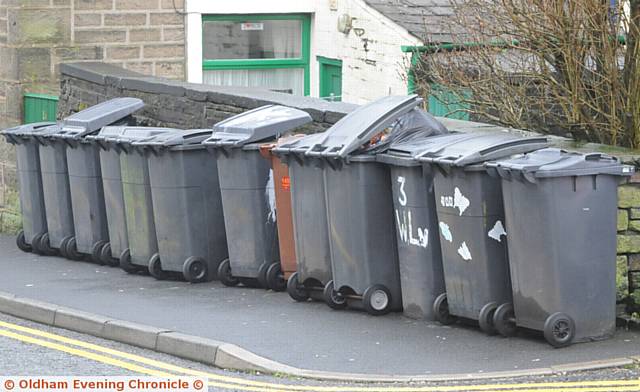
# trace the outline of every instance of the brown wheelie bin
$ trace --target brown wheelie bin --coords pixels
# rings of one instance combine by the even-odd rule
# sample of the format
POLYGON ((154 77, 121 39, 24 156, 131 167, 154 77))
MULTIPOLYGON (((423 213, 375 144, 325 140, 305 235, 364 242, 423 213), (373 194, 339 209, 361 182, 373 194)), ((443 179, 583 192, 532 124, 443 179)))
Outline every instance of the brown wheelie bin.
POLYGON ((287 280, 296 271, 297 267, 291 199, 291 188, 288 165, 281 161, 279 157, 272 153, 272 149, 283 143, 295 141, 294 140, 305 135, 295 135, 281 138, 276 143, 266 143, 260 146, 260 152, 262 156, 271 161, 273 188, 266 189, 274 189, 275 195, 277 231, 278 233, 280 257, 280 263, 272 264, 268 269, 266 275, 266 281, 269 288, 275 291, 283 291, 286 287, 287 280))

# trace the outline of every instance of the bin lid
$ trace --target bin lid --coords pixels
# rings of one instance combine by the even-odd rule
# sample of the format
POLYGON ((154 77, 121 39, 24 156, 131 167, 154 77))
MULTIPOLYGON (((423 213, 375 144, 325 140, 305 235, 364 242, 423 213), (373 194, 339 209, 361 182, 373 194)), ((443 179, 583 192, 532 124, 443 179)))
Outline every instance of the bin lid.
POLYGON ((10 143, 20 144, 22 141, 26 141, 32 137, 40 136, 49 133, 57 132, 59 128, 55 122, 40 122, 36 123, 25 124, 7 129, 0 132, 7 140, 10 143))
POLYGON ((425 138, 419 151, 414 152, 414 157, 419 161, 445 166, 465 166, 528 152, 547 147, 549 143, 546 137, 530 137, 524 138, 505 133, 494 132, 479 134, 473 134, 466 138, 458 136, 460 134, 447 135, 431 138, 425 138))
POLYGON ((344 158, 367 143, 375 136, 390 126, 401 116, 409 112, 423 101, 416 94, 405 96, 388 96, 359 107, 342 118, 326 131, 324 138, 309 148, 306 155, 336 158, 344 158))
POLYGON ((107 126, 102 128, 98 134, 85 136, 85 139, 96 142, 101 147, 106 149, 110 145, 117 145, 124 147, 123 145, 129 145, 136 141, 140 141, 148 139, 167 132, 180 132, 180 130, 172 128, 151 127, 131 126, 107 126))
POLYGON ((124 97, 109 100, 93 106, 72 115, 64 119, 61 123, 62 129, 57 133, 52 136, 74 139, 81 138, 85 136, 96 132, 106 126, 117 122, 121 120, 143 107, 144 104, 142 100, 135 98, 124 97))
POLYGON ((538 178, 593 175, 604 174, 619 176, 632 176, 635 171, 634 166, 624 165, 616 158, 599 152, 583 154, 576 152, 571 152, 556 148, 547 148, 509 159, 486 163, 488 170, 495 169, 502 178, 509 179, 522 179, 533 182, 538 178))
POLYGON ((277 145, 273 150, 274 153, 282 155, 291 154, 296 154, 301 155, 305 153, 310 147, 319 142, 325 137, 326 132, 322 132, 320 133, 312 134, 299 138, 295 140, 288 140, 284 142, 277 145))
POLYGON ((301 110, 278 105, 267 105, 237 115, 222 121, 213 126, 213 132, 210 138, 205 141, 204 144, 211 147, 241 147, 247 144, 274 138, 289 131, 312 121, 311 115, 301 110))
POLYGON ((417 160, 417 157, 427 149, 436 144, 442 148, 448 145, 462 141, 477 136, 477 134, 459 133, 448 133, 450 134, 422 137, 417 137, 410 140, 400 140, 391 144, 385 153, 377 155, 377 161, 384 163, 405 166, 417 166, 423 164, 417 160))
POLYGON ((157 134, 157 135, 131 142, 132 145, 142 149, 150 149, 157 152, 168 149, 175 150, 182 150, 204 148, 202 142, 211 136, 211 129, 202 129, 180 130, 175 129, 176 132, 165 132, 157 134))

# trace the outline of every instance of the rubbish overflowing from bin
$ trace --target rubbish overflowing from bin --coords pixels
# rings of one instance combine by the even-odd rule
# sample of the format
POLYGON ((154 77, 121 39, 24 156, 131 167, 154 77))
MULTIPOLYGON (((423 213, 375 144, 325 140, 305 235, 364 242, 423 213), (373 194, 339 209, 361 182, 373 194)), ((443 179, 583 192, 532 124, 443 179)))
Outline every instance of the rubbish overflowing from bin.
POLYGON ((419 108, 422 101, 417 95, 385 97, 358 108, 321 133, 303 134, 312 117, 302 110, 276 105, 263 106, 231 117, 207 129, 186 130, 135 126, 134 113, 144 105, 138 98, 117 98, 83 110, 56 123, 27 124, 2 131, 2 135, 16 147, 18 183, 24 224, 15 241, 21 250, 47 256, 60 255, 72 260, 87 258, 95 263, 119 266, 128 273, 146 272, 157 279, 179 278, 195 284, 217 279, 227 286, 241 285, 287 292, 294 301, 321 300, 333 309, 357 308, 375 316, 398 310, 411 318, 451 324, 463 318, 489 334, 516 335, 520 328, 539 332, 554 348, 608 337, 615 332, 615 281, 617 185, 635 171, 609 155, 595 153, 584 154, 551 148, 545 137, 520 137, 496 130, 471 132, 446 126, 419 108))

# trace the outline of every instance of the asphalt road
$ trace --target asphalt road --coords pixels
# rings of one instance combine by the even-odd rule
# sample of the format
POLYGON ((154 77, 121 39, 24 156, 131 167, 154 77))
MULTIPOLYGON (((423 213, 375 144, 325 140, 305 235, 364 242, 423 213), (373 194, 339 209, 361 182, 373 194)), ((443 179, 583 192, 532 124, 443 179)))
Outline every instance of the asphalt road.
POLYGON ((227 288, 216 282, 194 285, 181 282, 157 281, 150 277, 129 275, 117 269, 52 257, 44 257, 23 253, 16 249, 13 238, 0 236, 0 290, 13 293, 19 296, 36 299, 95 313, 237 344, 260 355, 297 367, 322 370, 363 373, 410 374, 477 373, 546 367, 552 365, 637 355, 640 351, 640 334, 620 331, 613 338, 606 341, 574 345, 564 349, 552 349, 541 337, 521 334, 516 338, 507 339, 483 335, 477 328, 461 326, 446 327, 433 323, 410 320, 398 314, 375 318, 359 311, 333 311, 321 303, 295 303, 284 293, 276 293, 257 289, 227 288))

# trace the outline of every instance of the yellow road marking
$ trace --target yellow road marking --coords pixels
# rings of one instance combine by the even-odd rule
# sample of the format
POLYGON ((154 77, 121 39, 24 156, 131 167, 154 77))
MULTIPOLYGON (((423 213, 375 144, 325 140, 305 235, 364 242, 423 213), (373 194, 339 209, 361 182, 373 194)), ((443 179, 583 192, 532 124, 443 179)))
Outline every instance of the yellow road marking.
MULTIPOLYGON (((267 389, 251 388, 244 388, 244 390, 276 390, 299 391, 350 392, 371 392, 375 391, 388 392, 407 392, 411 391, 430 392, 443 391, 488 391, 497 390, 540 391, 545 389, 558 391, 567 389, 584 391, 608 391, 619 390, 640 391, 640 380, 607 380, 572 382, 557 382, 518 384, 469 385, 432 387, 374 387, 334 386, 330 387, 280 384, 247 380, 241 378, 225 376, 184 368, 167 363, 82 341, 69 338, 35 329, 0 321, 0 326, 76 346, 122 358, 152 366, 160 369, 172 371, 184 375, 198 376, 238 385, 219 384, 213 385, 228 388, 236 388, 240 385, 265 388, 267 389)), ((129 363, 45 341, 6 331, 1 334, 12 334, 14 339, 21 337, 28 339, 31 344, 35 341, 46 343, 45 347, 51 348, 73 354, 78 356, 76 352, 89 354, 101 359, 88 358, 85 354, 80 356, 102 362, 104 358, 116 362, 110 364, 132 370, 132 369, 119 365, 138 366, 129 363), (61 347, 68 350, 60 350, 61 347)), ((147 371, 153 370, 137 366, 147 371)))

